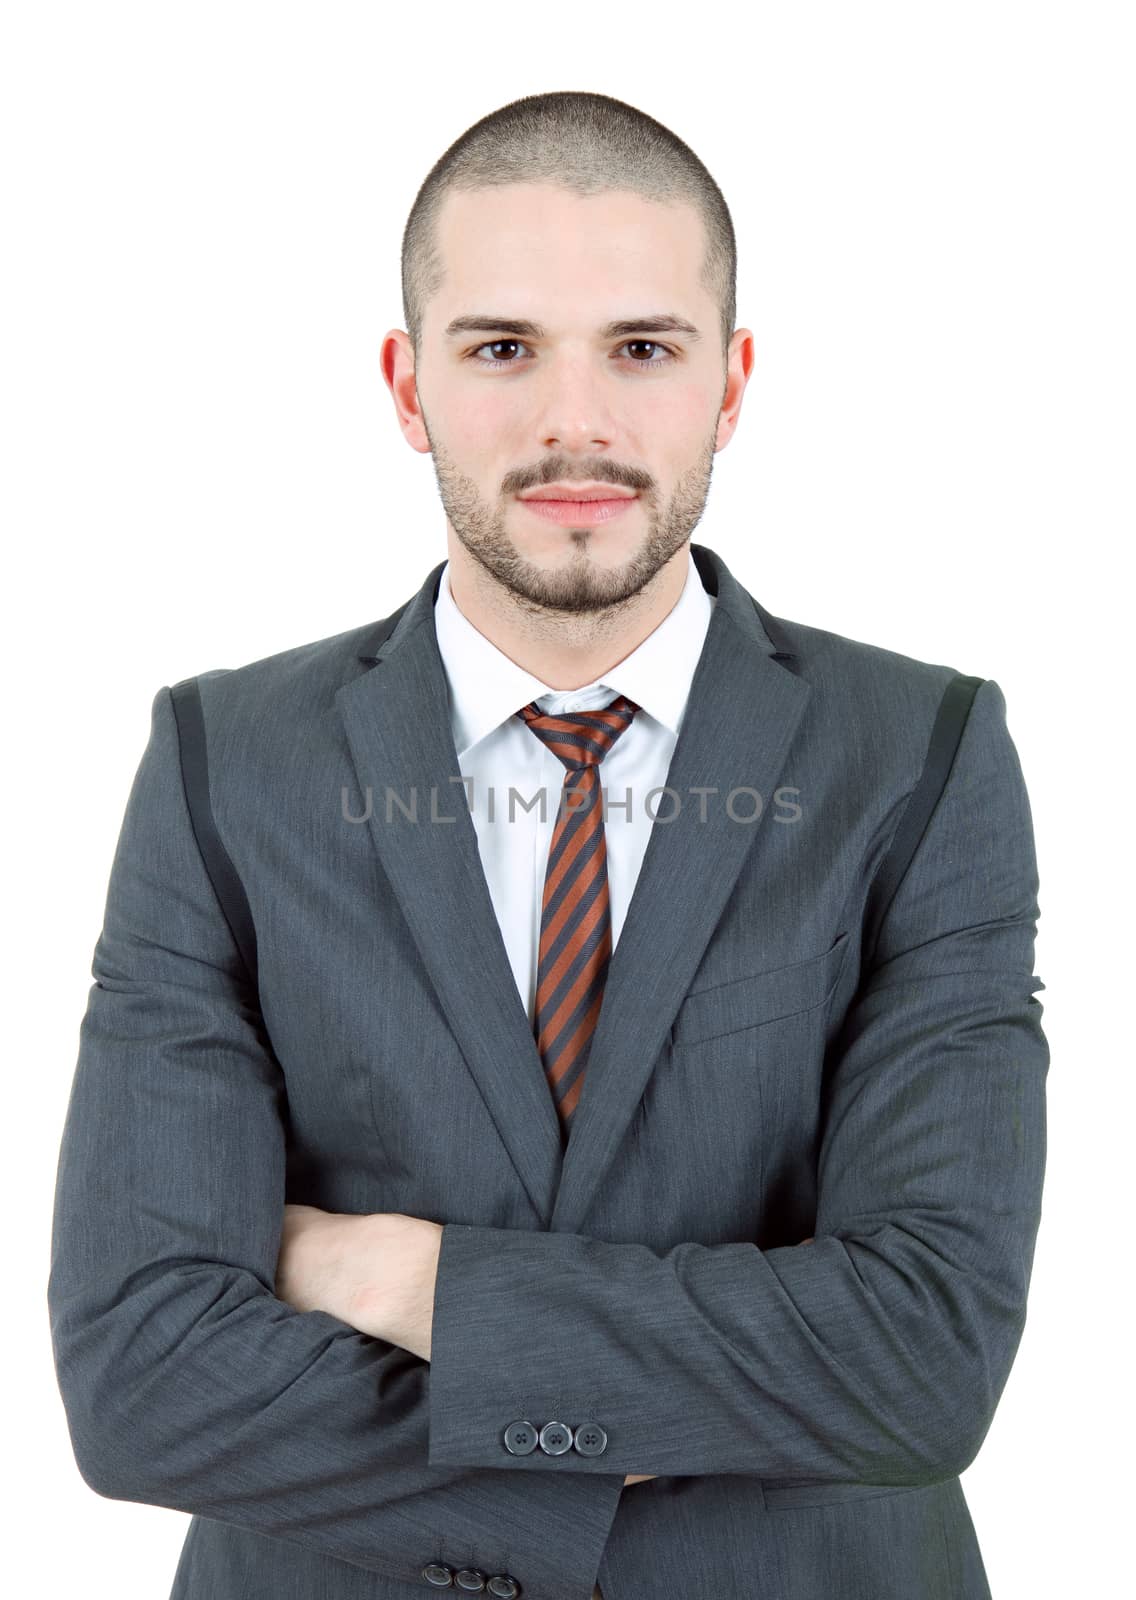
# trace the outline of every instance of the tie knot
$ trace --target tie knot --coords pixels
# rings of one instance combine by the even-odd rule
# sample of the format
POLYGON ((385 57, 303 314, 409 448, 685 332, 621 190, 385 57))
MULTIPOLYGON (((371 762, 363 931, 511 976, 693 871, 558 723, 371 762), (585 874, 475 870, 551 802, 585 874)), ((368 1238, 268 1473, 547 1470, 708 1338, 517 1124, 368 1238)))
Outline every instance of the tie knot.
POLYGON ((532 732, 557 756, 568 770, 577 770, 598 765, 629 725, 640 706, 623 696, 616 696, 606 707, 558 714, 543 713, 535 701, 521 708, 517 715, 523 718, 532 732))

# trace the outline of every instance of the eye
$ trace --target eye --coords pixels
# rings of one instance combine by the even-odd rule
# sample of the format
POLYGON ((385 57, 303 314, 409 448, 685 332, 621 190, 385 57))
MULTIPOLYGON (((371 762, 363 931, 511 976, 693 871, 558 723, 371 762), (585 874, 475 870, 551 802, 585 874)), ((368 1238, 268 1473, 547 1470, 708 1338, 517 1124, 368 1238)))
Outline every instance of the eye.
MULTIPOLYGON (((521 340, 507 338, 485 343, 472 352, 468 358, 488 368, 494 369, 520 364, 514 359, 486 358, 480 355, 481 350, 499 350, 503 348, 527 349, 521 340)), ((659 367, 676 359, 675 354, 669 347, 647 339, 626 341, 619 349, 627 349, 633 346, 646 347, 661 353, 661 358, 646 360, 631 358, 630 365, 638 367, 659 367)))
POLYGON ((651 340, 641 339, 628 341, 626 345, 620 348, 628 348, 632 346, 647 347, 662 353, 663 360, 636 361, 631 364, 642 366, 651 366, 664 365, 666 361, 674 359, 674 354, 668 347, 651 340))
POLYGON ((471 356, 477 363, 491 367, 500 367, 511 364, 517 364, 516 362, 497 359, 486 360, 479 355, 480 350, 497 350, 507 347, 514 347, 525 348, 519 340, 511 339, 502 339, 484 344, 474 351, 471 356))

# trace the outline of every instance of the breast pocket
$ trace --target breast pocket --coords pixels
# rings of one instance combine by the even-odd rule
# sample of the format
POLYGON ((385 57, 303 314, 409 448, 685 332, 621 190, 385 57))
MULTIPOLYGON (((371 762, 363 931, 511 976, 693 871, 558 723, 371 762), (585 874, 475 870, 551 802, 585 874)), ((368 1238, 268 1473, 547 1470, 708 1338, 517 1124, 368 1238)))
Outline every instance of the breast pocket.
POLYGON ((763 1023, 804 1013, 823 1005, 832 995, 841 973, 849 937, 846 931, 825 951, 803 961, 775 969, 766 969, 742 978, 689 993, 678 1010, 670 1037, 675 1046, 698 1043, 763 1023))

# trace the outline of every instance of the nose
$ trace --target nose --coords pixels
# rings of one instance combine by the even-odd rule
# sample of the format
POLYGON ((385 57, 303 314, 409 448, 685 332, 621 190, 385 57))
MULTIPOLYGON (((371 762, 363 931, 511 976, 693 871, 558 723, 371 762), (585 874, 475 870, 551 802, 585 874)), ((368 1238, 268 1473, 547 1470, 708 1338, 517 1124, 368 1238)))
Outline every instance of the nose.
POLYGON ((535 399, 537 436, 543 447, 572 454, 609 448, 618 433, 609 378, 597 370, 592 357, 582 355, 578 358, 562 355, 558 359, 550 360, 531 391, 535 399))

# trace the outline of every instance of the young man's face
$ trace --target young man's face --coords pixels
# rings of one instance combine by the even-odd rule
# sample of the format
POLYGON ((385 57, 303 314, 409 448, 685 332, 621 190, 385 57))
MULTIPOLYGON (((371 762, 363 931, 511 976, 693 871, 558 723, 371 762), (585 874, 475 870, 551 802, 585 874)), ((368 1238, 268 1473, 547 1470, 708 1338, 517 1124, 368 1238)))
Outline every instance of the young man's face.
POLYGON ((544 606, 579 612, 603 609, 637 592, 687 542, 705 507, 714 454, 732 436, 752 361, 752 336, 742 328, 731 339, 728 363, 721 347, 719 306, 699 281, 705 236, 701 214, 690 204, 660 205, 623 191, 581 198, 553 186, 525 183, 446 195, 436 237, 445 272, 444 286, 424 307, 421 351, 414 369, 405 335, 391 387, 406 407, 400 420, 412 445, 431 452, 451 535, 510 592, 544 606), (630 497, 587 510, 541 515, 523 497, 558 483, 630 497), (680 318, 693 329, 660 329, 658 317, 680 318), (527 330, 486 325, 486 319, 535 325, 527 330), (474 318, 478 326, 451 327, 456 320, 474 318))

